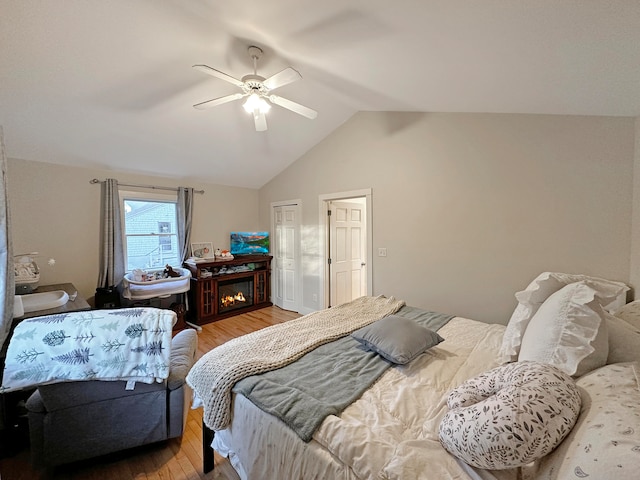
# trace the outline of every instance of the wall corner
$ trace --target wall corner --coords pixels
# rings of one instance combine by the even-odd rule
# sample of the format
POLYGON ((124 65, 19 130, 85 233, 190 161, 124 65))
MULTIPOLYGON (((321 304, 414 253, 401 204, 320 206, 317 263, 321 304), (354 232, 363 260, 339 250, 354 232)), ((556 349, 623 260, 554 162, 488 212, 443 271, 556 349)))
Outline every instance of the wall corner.
POLYGON ((635 120, 635 133, 633 165, 633 183, 632 206, 631 242, 630 263, 630 273, 629 277, 630 283, 634 290, 634 299, 640 298, 640 293, 637 292, 640 290, 640 115, 635 120))

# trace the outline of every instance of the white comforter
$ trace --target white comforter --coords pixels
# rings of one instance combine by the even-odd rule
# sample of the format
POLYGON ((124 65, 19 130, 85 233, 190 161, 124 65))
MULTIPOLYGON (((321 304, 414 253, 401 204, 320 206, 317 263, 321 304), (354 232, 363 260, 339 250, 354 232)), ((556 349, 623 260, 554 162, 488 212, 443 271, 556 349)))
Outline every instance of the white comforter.
POLYGON ((308 444, 304 443, 280 421, 264 413, 243 397, 235 396, 233 422, 230 428, 216 433, 213 446, 220 453, 229 457, 242 478, 250 479, 269 478, 396 479, 446 479, 481 478, 516 479, 518 472, 514 470, 495 472, 474 470, 458 461, 441 447, 438 438, 438 425, 446 410, 446 397, 450 390, 467 379, 496 366, 504 327, 456 317, 438 332, 446 340, 407 365, 391 368, 368 390, 339 416, 328 416, 308 444))

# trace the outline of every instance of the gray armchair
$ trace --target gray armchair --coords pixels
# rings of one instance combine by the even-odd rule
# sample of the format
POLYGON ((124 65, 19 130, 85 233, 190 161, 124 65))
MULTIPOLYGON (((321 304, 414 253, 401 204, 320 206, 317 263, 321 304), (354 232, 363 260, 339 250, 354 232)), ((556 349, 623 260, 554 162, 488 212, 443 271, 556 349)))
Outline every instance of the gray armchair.
POLYGON ((197 348, 197 334, 194 329, 180 331, 172 340, 170 376, 162 383, 148 384, 136 383, 133 390, 125 390, 126 381, 93 381, 61 383, 41 386, 31 395, 26 404, 28 412, 32 462, 35 466, 48 467, 90 458, 182 435, 191 401, 191 390, 185 382, 185 377, 195 360, 197 348))

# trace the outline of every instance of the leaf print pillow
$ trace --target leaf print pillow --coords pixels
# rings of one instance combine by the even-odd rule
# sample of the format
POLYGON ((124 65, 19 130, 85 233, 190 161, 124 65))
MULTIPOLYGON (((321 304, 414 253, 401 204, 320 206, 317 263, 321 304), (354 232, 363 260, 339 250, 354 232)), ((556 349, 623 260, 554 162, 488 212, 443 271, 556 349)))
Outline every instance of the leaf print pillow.
POLYGON ((498 367, 466 381, 450 392, 447 402, 450 409, 442 419, 439 430, 440 442, 447 451, 474 467, 494 470, 520 467, 539 459, 553 450, 571 430, 580 412, 580 395, 572 377, 554 366, 535 362, 517 362, 498 367))

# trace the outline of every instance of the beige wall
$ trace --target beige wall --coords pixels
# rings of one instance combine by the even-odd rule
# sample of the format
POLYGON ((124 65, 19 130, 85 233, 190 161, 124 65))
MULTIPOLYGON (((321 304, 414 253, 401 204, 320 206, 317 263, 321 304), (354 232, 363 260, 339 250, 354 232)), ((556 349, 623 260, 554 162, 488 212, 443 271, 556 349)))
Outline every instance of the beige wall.
MULTIPOLYGON (((369 188, 373 190, 373 248, 387 247, 387 258, 373 257, 374 294, 398 295, 410 304, 492 322, 506 322, 516 301, 512 295, 542 270, 589 273, 640 285, 640 207, 632 212, 640 191, 640 174, 633 180, 634 164, 640 173, 640 146, 633 146, 640 141, 640 118, 519 115, 387 113, 359 113, 260 190, 188 183, 207 192, 195 197, 193 241, 212 241, 216 247, 227 247, 230 230, 270 229, 269 203, 302 198, 303 292, 303 309, 312 310, 321 307, 312 297, 320 294, 319 195, 369 188)), ((94 295, 98 272, 99 186, 88 184, 91 178, 117 177, 120 182, 178 186, 181 180, 9 159, 8 170, 14 253, 39 251, 43 284, 73 282, 87 299, 94 295), (45 265, 48 257, 57 259, 54 268, 45 265)))
MULTIPOLYGON (((100 186, 88 183, 92 179, 116 178, 121 183, 129 183, 175 187, 181 185, 181 180, 128 174, 110 171, 62 166, 32 161, 8 159, 8 186, 12 227, 13 246, 15 254, 36 251, 42 255, 37 259, 41 272, 41 285, 71 282, 77 287, 81 295, 88 299, 94 295, 98 276, 100 216, 100 186), (54 258, 57 262, 52 268, 47 265, 47 258, 54 258)), ((229 248, 229 232, 233 230, 258 229, 258 190, 188 182, 185 186, 206 190, 204 194, 195 196, 192 241, 211 241, 215 247, 229 248)))
POLYGON ((387 258, 373 257, 373 294, 395 295, 416 306, 492 322, 506 323, 515 305, 514 292, 525 287, 535 275, 546 270, 589 274, 629 281, 632 214, 632 184, 635 128, 633 118, 607 117, 488 114, 441 114, 360 112, 260 190, 260 227, 269 228, 270 202, 302 198, 303 302, 305 311, 319 308, 312 295, 320 293, 319 195, 368 188, 373 190, 373 248, 387 247, 387 258))

